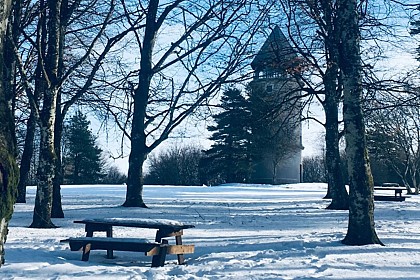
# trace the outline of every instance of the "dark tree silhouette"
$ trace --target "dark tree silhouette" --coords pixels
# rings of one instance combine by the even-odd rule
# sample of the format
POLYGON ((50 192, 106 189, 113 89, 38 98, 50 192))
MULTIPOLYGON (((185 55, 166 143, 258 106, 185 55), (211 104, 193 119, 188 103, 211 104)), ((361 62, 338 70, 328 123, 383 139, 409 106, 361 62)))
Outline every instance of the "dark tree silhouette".
POLYGON ((221 100, 221 112, 212 117, 217 124, 208 127, 208 130, 213 133, 210 138, 214 143, 209 150, 205 151, 206 156, 202 160, 202 166, 207 172, 208 182, 216 181, 230 183, 248 182, 249 178, 251 163, 250 152, 251 130, 250 122, 251 120, 251 114, 248 102, 241 93, 241 91, 235 88, 230 88, 223 93, 221 100))
POLYGON ((65 153, 63 154, 64 170, 64 178, 67 184, 95 184, 101 182, 102 176, 103 178, 102 166, 104 166, 101 156, 102 150, 96 145, 94 136, 89 128, 90 122, 82 112, 78 111, 69 121, 65 134, 65 153))

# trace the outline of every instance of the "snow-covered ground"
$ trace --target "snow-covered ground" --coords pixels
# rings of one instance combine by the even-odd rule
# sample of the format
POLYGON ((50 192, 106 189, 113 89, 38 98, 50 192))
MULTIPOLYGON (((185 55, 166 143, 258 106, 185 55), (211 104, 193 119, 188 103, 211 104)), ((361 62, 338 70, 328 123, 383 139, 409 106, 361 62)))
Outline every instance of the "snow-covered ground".
MULTIPOLYGON (((412 197, 403 202, 376 202, 375 216, 377 233, 386 246, 373 245, 367 246, 344 246, 340 242, 346 234, 347 224, 347 211, 325 211, 328 201, 322 199, 327 187, 323 184, 297 184, 276 186, 264 185, 229 185, 210 187, 147 186, 143 195, 150 209, 124 208, 120 206, 124 202, 125 190, 124 186, 64 186, 62 190, 63 203, 66 219, 53 219, 58 229, 30 229, 35 191, 32 187, 28 189, 28 204, 16 204, 6 246, 6 264, 0 268, 0 279, 411 279, 420 279, 420 197, 412 197), (194 224, 195 228, 184 230, 184 244, 195 244, 195 254, 186 255, 187 265, 176 265, 176 256, 169 255, 163 268, 150 268, 151 258, 135 252, 115 252, 116 259, 106 259, 106 251, 93 251, 88 262, 81 262, 81 252, 71 252, 67 244, 58 242, 69 237, 84 236, 84 226, 72 222, 79 219, 101 217, 172 219, 194 224)), ((153 239, 156 231, 131 228, 114 227, 114 237, 145 237, 153 239)))

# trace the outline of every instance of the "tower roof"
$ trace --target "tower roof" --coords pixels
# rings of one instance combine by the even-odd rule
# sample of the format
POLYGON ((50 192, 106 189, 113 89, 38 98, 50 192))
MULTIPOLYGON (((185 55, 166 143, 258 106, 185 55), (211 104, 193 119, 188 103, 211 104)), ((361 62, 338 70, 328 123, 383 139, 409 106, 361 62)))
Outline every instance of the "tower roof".
POLYGON ((297 57, 296 53, 291 46, 285 36, 277 25, 275 27, 255 57, 251 64, 252 70, 286 70, 288 67, 297 57))

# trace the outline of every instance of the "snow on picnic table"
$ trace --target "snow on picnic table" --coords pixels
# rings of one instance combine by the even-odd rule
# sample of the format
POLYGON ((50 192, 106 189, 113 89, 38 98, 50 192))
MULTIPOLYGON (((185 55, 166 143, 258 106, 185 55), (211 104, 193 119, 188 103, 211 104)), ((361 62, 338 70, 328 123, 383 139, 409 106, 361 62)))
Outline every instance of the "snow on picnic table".
MULTIPOLYGON (((120 207, 125 197, 125 187, 113 185, 66 186, 62 188, 63 206, 66 218, 53 220, 58 229, 33 229, 28 227, 32 220, 35 191, 34 187, 28 188, 28 204, 15 204, 15 212, 10 223, 8 239, 6 245, 6 264, 0 268, 0 279, 182 279, 411 279, 420 279, 420 197, 413 196, 404 202, 375 202, 375 214, 376 228, 379 236, 386 246, 373 245, 365 246, 344 246, 340 242, 346 234, 348 212, 325 210, 328 201, 322 199, 326 191, 326 184, 264 185, 247 185, 234 184, 213 187, 157 186, 145 186, 144 197, 149 209, 120 207), (135 252, 115 252, 116 259, 106 259, 106 251, 93 251, 88 262, 81 262, 81 252, 71 252, 67 244, 59 241, 70 237, 85 236, 84 226, 72 221, 96 218, 169 219, 196 226, 184 231, 183 240, 185 244, 195 244, 195 253, 186 255, 187 265, 178 266, 175 255, 168 256, 164 267, 150 268, 151 258, 135 252)), ((153 240, 156 230, 121 227, 114 227, 114 237, 145 238, 153 240)))

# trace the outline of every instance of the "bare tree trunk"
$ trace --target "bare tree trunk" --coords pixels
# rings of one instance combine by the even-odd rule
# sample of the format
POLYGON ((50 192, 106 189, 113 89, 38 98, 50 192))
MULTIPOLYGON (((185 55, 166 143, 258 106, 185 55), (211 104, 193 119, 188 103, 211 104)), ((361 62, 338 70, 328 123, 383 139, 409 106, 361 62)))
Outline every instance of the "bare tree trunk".
MULTIPOLYGON (((337 95, 337 84, 326 75, 324 81, 326 94, 325 95, 324 107, 326 119, 325 127, 326 133, 325 139, 326 143, 326 160, 327 178, 329 194, 332 200, 327 209, 340 210, 349 210, 348 198, 348 194, 346 189, 342 172, 339 148, 339 137, 338 124, 339 126, 338 113, 339 99, 337 95)), ((337 77, 337 72, 334 76, 337 77)))
POLYGON ((360 46, 360 32, 358 24, 357 0, 339 0, 337 14, 339 19, 338 23, 341 33, 340 65, 343 75, 344 97, 344 114, 346 145, 346 152, 348 159, 348 166, 350 185, 349 218, 348 231, 343 243, 349 245, 382 244, 376 233, 374 225, 374 211, 373 180, 370 169, 366 145, 364 120, 361 103, 362 89, 360 46))
POLYGON ((40 113, 40 130, 41 134, 40 145, 39 165, 37 173, 37 189, 33 221, 30 227, 39 228, 50 228, 55 227, 51 220, 53 184, 53 180, 55 175, 55 164, 56 158, 54 142, 54 136, 55 120, 58 90, 59 47, 60 45, 61 8, 62 0, 47 0, 48 16, 48 33, 47 52, 44 64, 44 74, 45 82, 48 86, 44 92, 42 109, 40 113))
POLYGON ((145 126, 144 124, 146 113, 147 100, 151 76, 150 63, 146 63, 142 58, 142 65, 139 76, 140 80, 139 86, 135 93, 134 104, 134 111, 131 136, 131 150, 129 158, 129 166, 127 182, 127 186, 126 199, 123 206, 128 207, 146 207, 146 206, 143 200, 143 166, 148 154, 148 149, 146 145, 145 126))
POLYGON ((129 159, 129 166, 127 182, 127 186, 126 199, 123 205, 125 207, 140 207, 147 208, 147 207, 143 200, 143 164, 147 156, 141 151, 145 148, 141 146, 133 149, 135 142, 141 142, 139 141, 131 141, 131 151, 129 159), (137 153, 133 152, 137 151, 137 153))
POLYGON ((55 167, 55 175, 53 181, 53 190, 52 207, 51 214, 52 218, 64 218, 64 212, 62 208, 61 195, 61 185, 63 181, 62 163, 61 156, 61 143, 63 128, 63 121, 64 123, 63 117, 61 113, 61 108, 59 107, 60 101, 60 94, 57 99, 56 118, 55 122, 54 137, 54 148, 56 156, 55 167))
POLYGON ((333 104, 325 106, 326 124, 326 134, 325 138, 326 142, 326 158, 327 180, 331 198, 332 199, 331 203, 326 209, 341 210, 349 210, 348 195, 346 190, 342 172, 339 148, 338 116, 337 107, 337 101, 333 104))
POLYGON ((9 15, 11 4, 11 0, 3 0, 0 5, 0 77, 2 77, 0 84, 0 120, 1 124, 0 129, 0 267, 4 262, 4 245, 6 241, 8 230, 8 224, 13 212, 13 206, 16 196, 16 188, 18 180, 18 168, 16 162, 16 148, 14 132, 14 120, 12 110, 9 105, 12 97, 10 93, 6 92, 6 88, 4 78, 9 75, 5 72, 11 70, 4 67, 4 59, 5 55, 10 55, 4 53, 5 49, 6 31, 7 33, 9 15))
POLYGON ((21 159, 20 166, 20 178, 18 186, 18 192, 17 203, 26 203, 26 188, 30 170, 31 162, 33 156, 34 148, 34 140, 35 136, 36 124, 35 116, 33 112, 31 112, 29 118, 27 122, 26 133, 24 147, 21 159))
POLYGON ((134 111, 131 134, 131 150, 129 158, 129 164, 126 199, 123 206, 128 207, 146 207, 142 197, 143 187, 143 164, 147 157, 148 153, 146 142, 145 127, 146 109, 147 105, 151 80, 153 75, 152 70, 152 55, 157 31, 156 26, 156 19, 158 8, 159 0, 151 0, 149 3, 146 21, 146 26, 141 55, 139 78, 139 84, 134 96, 134 111))
POLYGON ((40 130, 41 137, 40 137, 39 164, 37 172, 37 188, 34 212, 33 221, 30 227, 37 228, 51 228, 55 227, 51 220, 52 201, 53 183, 55 172, 55 163, 56 157, 54 147, 54 131, 55 113, 56 93, 49 88, 44 94, 43 108, 40 114, 40 121, 41 125, 40 130))
MULTIPOLYGON (((53 182, 53 191, 52 212, 51 214, 52 218, 64 218, 64 212, 62 208, 61 193, 61 185, 63 181, 63 175, 61 153, 61 147, 65 112, 63 112, 61 103, 62 99, 60 90, 57 91, 56 112, 56 116, 54 126, 54 147, 56 155, 55 168, 55 174, 53 182)), ((59 79, 62 79, 64 68, 64 58, 65 38, 66 30, 68 26, 70 18, 75 9, 79 6, 81 0, 74 1, 70 6, 68 0, 63 0, 60 10, 61 19, 58 28, 59 28, 58 41, 58 53, 57 57, 58 61, 58 71, 57 75, 59 79)))
MULTIPOLYGON (((7 74, 4 80, 6 84, 5 88, 6 92, 15 96, 16 92, 16 57, 13 55, 14 51, 14 45, 18 45, 17 44, 20 33, 21 4, 20 1, 14 1, 11 16, 9 22, 8 33, 8 40, 6 40, 5 51, 8 55, 4 58, 5 67, 7 68, 7 74)), ((20 167, 20 174, 19 178, 17 202, 26 202, 26 183, 28 176, 32 151, 26 144, 26 139, 25 141, 25 148, 22 157, 20 167), (29 158, 28 156, 28 152, 30 152, 29 158), (21 181, 25 182, 21 185, 21 181)), ((32 114, 30 116, 27 125, 28 129, 35 128, 35 121, 32 114)), ((32 133, 27 134, 26 138, 33 146, 33 130, 32 133)))

